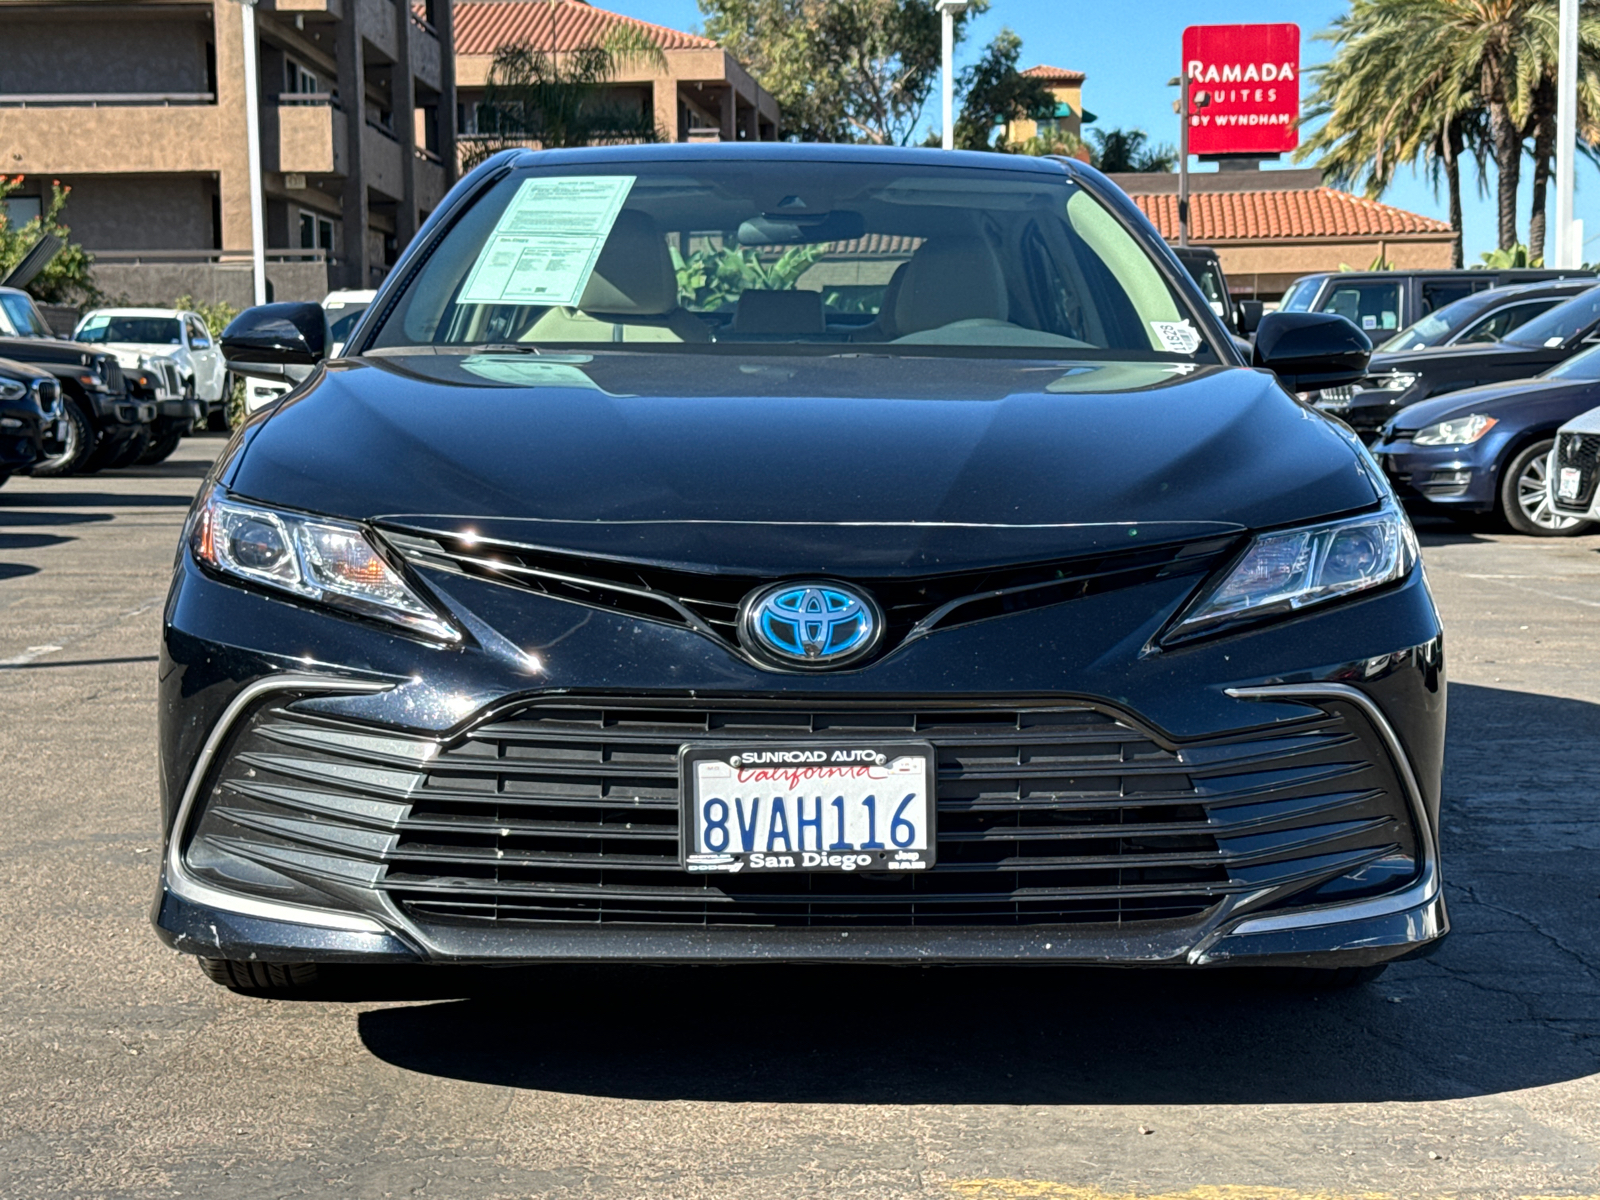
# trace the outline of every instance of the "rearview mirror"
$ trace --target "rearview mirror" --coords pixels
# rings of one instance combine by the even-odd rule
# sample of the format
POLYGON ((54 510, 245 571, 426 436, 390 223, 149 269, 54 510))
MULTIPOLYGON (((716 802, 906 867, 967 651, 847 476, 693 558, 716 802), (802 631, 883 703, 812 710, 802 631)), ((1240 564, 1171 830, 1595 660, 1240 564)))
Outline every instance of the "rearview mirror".
POLYGON ((1254 334, 1258 329, 1264 314, 1264 305, 1262 301, 1256 300, 1245 300, 1239 302, 1237 308, 1237 321, 1240 333, 1246 335, 1254 334))
POLYGON ((1279 312, 1264 315, 1258 325, 1252 365, 1272 371, 1289 391, 1301 392, 1355 383, 1365 374, 1373 346, 1364 333, 1344 317, 1329 313, 1279 312))
POLYGON ((296 382, 307 377, 314 366, 325 357, 327 338, 326 320, 321 306, 312 302, 283 302, 253 307, 244 311, 225 328, 219 341, 228 368, 236 374, 285 379, 296 382))

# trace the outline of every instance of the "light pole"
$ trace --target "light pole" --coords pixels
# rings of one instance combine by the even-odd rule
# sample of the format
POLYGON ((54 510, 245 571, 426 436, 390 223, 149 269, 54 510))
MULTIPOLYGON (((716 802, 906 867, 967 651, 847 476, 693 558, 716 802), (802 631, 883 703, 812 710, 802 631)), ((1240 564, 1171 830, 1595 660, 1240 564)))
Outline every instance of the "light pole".
POLYGON ((953 52, 954 48, 954 17, 965 13, 970 0, 938 0, 937 7, 941 17, 942 59, 941 97, 942 103, 942 147, 946 150, 953 150, 954 102, 953 52))
POLYGON ((241 0, 244 47, 244 83, 246 104, 248 168, 252 232, 252 267, 254 304, 259 305, 267 303, 267 296, 264 260, 264 217, 262 203, 261 151, 259 100, 257 74, 257 43, 255 13, 255 0, 241 0))
MULTIPOLYGON (((1183 74, 1170 80, 1168 86, 1179 86, 1180 95, 1174 106, 1180 117, 1178 204, 1179 230, 1179 247, 1189 246, 1190 207, 1188 167, 1191 93, 1189 77, 1186 66, 1183 74)), ((1210 103, 1209 93, 1201 92, 1195 98, 1195 106, 1203 108, 1210 103)))
MULTIPOLYGON (((1580 266, 1582 258, 1582 239, 1574 220, 1575 157, 1576 145, 1576 103, 1579 0, 1560 0, 1557 99, 1558 103, 1556 149, 1556 199, 1554 267, 1568 269, 1580 266)), ((1543 247, 1530 247, 1530 251, 1542 253, 1543 247)))

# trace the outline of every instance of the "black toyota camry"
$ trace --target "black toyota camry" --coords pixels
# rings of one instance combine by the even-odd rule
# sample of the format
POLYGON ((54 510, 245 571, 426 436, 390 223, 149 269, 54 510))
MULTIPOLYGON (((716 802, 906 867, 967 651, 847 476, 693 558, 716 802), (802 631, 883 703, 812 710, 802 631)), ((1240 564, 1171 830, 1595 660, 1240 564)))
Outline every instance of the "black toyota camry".
POLYGON ((1265 966, 1347 983, 1434 945, 1447 931, 1436 838, 1444 717, 1441 629, 1405 515, 1354 435, 1292 394, 1359 378, 1371 347, 1343 317, 1269 315, 1246 364, 1180 265, 1124 195, 1080 163, 974 154, 766 145, 505 152, 465 177, 424 226, 335 360, 315 305, 274 304, 242 314, 223 337, 232 370, 300 381, 234 435, 190 513, 163 622, 160 754, 166 846, 154 920, 163 938, 231 987, 277 989, 315 980, 320 964, 833 961, 1265 966))

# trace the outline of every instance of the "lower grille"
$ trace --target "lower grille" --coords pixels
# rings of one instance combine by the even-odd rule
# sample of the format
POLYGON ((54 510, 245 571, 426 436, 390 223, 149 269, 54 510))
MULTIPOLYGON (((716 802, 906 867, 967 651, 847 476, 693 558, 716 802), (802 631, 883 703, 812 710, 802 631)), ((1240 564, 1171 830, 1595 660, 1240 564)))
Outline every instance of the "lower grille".
POLYGON ((1574 498, 1562 498, 1557 494, 1555 507, 1577 513, 1586 512, 1594 497, 1597 483, 1600 479, 1600 434, 1581 434, 1568 433, 1557 436, 1555 451, 1556 483, 1563 469, 1576 469, 1579 473, 1578 493, 1574 498))
POLYGON ((207 788, 208 802, 185 852, 187 865, 200 877, 281 896, 303 887, 348 899, 384 893, 416 921, 495 926, 565 923, 713 926, 1001 926, 1139 922, 1193 918, 1229 895, 1279 888, 1287 894, 1343 877, 1396 885, 1414 871, 1415 847, 1401 791, 1376 736, 1357 711, 1331 704, 1325 714, 1292 725, 1172 748, 1097 710, 1079 706, 765 707, 565 699, 526 707, 444 743, 316 715, 290 701, 264 706, 239 728, 207 788), (678 750, 695 742, 809 743, 911 737, 932 742, 938 755, 937 866, 922 874, 689 875, 678 868, 678 750))

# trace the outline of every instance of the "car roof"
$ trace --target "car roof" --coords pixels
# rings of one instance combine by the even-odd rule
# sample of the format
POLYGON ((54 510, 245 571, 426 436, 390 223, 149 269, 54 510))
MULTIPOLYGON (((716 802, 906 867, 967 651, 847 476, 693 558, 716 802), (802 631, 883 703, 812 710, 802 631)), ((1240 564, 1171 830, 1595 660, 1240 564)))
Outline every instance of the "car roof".
POLYGON ((964 167, 1061 176, 1076 172, 1078 165, 1059 158, 974 151, 935 151, 925 148, 777 142, 708 142, 704 143, 659 143, 543 150, 514 150, 506 152, 512 166, 525 167, 603 162, 659 161, 682 162, 727 160, 757 162, 853 162, 913 166, 964 167))
POLYGON ((189 310, 147 307, 108 307, 93 309, 85 312, 82 319, 97 315, 108 316, 135 316, 175 318, 189 314, 189 310))

